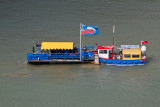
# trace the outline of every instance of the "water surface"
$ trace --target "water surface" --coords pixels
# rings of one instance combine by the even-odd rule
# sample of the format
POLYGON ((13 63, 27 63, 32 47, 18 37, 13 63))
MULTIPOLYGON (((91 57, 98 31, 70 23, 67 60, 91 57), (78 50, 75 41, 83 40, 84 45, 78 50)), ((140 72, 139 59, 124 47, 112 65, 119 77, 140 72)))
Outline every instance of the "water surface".
POLYGON ((156 0, 134 0, 130 1, 126 0, 82 0, 78 1, 72 0, 44 0, 46 1, 40 0, 1 0, 0 5, 0 83, 0 107, 55 107, 159 107, 160 103, 160 58, 159 59, 160 49, 159 47, 160 43, 160 1, 156 0), (116 26, 115 36, 116 46, 120 46, 122 44, 134 45, 139 44, 141 40, 147 40, 150 42, 147 46, 147 55, 148 59, 146 65, 142 66, 129 66, 125 67, 87 64, 67 64, 33 65, 27 64, 26 58, 28 52, 31 52, 32 46, 32 41, 40 43, 43 41, 48 41, 75 42, 76 47, 79 47, 79 23, 98 26, 100 31, 100 35, 87 36, 83 36, 83 45, 95 45, 96 42, 100 45, 112 45, 112 25, 116 26))

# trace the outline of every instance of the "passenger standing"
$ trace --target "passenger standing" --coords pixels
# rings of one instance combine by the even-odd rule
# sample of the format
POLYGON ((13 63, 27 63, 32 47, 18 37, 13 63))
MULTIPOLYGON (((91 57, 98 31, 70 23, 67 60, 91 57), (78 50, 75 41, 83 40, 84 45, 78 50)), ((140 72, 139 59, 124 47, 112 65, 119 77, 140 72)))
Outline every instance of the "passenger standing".
POLYGON ((98 46, 96 42, 95 47, 95 51, 98 51, 98 46))

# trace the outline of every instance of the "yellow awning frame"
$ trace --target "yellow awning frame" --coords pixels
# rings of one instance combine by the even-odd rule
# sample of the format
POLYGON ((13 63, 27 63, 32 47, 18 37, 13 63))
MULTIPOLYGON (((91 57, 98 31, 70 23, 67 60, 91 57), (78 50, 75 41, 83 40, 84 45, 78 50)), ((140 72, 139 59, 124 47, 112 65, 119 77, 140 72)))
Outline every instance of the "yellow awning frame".
POLYGON ((49 49, 47 50, 58 49, 66 49, 64 50, 69 49, 67 50, 71 49, 72 51, 74 43, 72 42, 42 42, 41 48, 42 50, 46 50, 49 49))

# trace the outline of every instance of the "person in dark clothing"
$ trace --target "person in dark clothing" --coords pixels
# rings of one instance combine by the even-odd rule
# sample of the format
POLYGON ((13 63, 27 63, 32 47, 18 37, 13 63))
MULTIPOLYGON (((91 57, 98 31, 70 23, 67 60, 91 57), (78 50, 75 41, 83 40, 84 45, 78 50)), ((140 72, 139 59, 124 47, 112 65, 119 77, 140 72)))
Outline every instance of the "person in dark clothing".
POLYGON ((77 47, 74 47, 74 53, 78 53, 77 47))

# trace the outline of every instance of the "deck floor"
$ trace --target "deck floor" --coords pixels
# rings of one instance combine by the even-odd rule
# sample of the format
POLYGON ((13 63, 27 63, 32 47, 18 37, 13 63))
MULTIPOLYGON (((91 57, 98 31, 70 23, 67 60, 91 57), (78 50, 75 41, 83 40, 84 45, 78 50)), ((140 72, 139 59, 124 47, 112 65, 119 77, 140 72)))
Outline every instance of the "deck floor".
POLYGON ((82 61, 75 59, 71 60, 73 59, 54 59, 52 60, 28 60, 28 62, 94 62, 92 61, 86 61, 82 60, 82 61))

